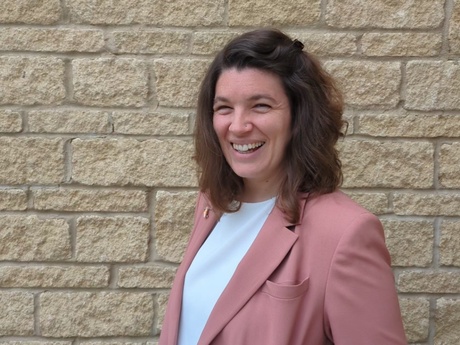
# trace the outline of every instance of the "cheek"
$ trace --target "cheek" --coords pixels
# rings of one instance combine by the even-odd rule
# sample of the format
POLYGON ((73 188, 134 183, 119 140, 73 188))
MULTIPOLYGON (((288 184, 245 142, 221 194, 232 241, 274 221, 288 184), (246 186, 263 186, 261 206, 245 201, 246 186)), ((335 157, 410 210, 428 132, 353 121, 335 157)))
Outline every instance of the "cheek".
POLYGON ((222 118, 218 116, 214 116, 213 119, 213 127, 216 134, 219 140, 223 140, 223 139, 225 135, 225 122, 222 118))

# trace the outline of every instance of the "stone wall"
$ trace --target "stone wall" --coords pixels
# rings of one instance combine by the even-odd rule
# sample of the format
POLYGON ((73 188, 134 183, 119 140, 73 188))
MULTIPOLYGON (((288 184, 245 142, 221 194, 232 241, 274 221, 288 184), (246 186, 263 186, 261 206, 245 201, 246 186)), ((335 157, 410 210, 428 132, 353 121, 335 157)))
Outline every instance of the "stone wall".
POLYGON ((346 96, 349 138, 340 143, 345 175, 344 191, 380 217, 385 226, 409 343, 414 344, 460 345, 460 0, 278 0, 123 0, 1 0, 0 7, 0 345, 94 345, 155 344, 158 338, 169 288, 186 243, 196 194, 196 177, 192 160, 191 136, 197 87, 214 53, 234 34, 259 26, 277 26, 304 42, 307 50, 319 55, 327 69, 336 77, 346 96))

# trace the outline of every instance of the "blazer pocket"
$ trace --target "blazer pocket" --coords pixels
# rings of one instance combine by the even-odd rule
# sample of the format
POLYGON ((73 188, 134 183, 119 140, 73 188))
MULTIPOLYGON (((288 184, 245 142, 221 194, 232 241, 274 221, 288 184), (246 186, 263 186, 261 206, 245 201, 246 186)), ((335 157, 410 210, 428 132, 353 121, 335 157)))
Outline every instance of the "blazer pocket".
POLYGON ((304 294, 308 290, 309 284, 309 276, 300 282, 296 284, 284 283, 277 283, 267 280, 262 287, 261 292, 265 293, 273 297, 281 299, 293 299, 298 297, 304 294))

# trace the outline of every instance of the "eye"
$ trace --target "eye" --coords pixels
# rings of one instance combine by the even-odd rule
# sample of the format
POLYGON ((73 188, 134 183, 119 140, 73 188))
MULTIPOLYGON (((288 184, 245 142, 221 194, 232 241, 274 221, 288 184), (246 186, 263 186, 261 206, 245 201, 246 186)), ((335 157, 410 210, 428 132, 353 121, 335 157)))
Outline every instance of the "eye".
POLYGON ((224 105, 215 105, 213 109, 214 114, 216 114, 225 115, 230 113, 232 109, 230 106, 224 105))
POLYGON ((271 106, 267 104, 263 103, 258 103, 254 105, 254 109, 259 112, 266 112, 270 110, 271 108, 271 106))

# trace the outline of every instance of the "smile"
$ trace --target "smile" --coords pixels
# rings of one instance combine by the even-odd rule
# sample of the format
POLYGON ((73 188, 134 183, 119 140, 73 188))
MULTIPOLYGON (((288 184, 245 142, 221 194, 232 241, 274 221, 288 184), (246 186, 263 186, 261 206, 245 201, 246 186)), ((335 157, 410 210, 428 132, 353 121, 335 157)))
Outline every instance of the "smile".
POLYGON ((232 144, 233 149, 241 153, 249 153, 254 151, 264 145, 264 142, 258 142, 254 143, 241 145, 233 143, 232 144))

